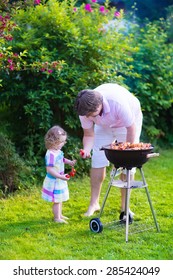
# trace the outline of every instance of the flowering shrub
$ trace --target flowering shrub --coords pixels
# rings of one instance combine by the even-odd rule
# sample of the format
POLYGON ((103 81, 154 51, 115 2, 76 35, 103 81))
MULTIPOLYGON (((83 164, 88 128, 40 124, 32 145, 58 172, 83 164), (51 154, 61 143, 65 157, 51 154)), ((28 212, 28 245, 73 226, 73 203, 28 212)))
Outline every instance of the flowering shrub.
MULTIPOLYGON (((8 43, 8 41, 13 41, 14 37, 13 37, 12 33, 15 29, 19 30, 19 27, 17 27, 16 23, 13 22, 10 15, 5 13, 5 15, 0 15, 0 68, 2 71, 6 70, 8 74, 10 70, 11 71, 21 71, 30 69, 32 71, 39 71, 43 72, 47 74, 51 74, 54 70, 56 70, 60 71, 62 67, 63 63, 62 61, 44 62, 39 61, 35 61, 32 63, 27 63, 25 59, 23 58, 26 58, 28 54, 27 50, 20 51, 19 53, 15 52, 14 54, 12 47, 8 43)), ((40 0, 35 0, 33 4, 38 5, 40 4, 40 0)), ((4 1, 4 5, 7 4, 8 1, 4 1)))
POLYGON ((5 48, 5 42, 7 41, 11 41, 13 40, 13 36, 9 33, 16 27, 16 24, 10 20, 10 16, 8 14, 4 16, 2 15, 0 15, 0 68, 2 69, 6 69, 12 71, 16 68, 20 69, 17 66, 17 61, 22 57, 22 53, 20 56, 16 53, 13 53, 11 49, 13 48, 9 47, 5 48))
MULTIPOLYGON (((91 0, 86 4, 82 4, 79 8, 74 1, 60 1, 54 0, 30 1, 30 5, 22 3, 19 9, 13 9, 10 13, 10 23, 14 23, 11 27, 10 34, 14 40, 7 40, 1 37, 0 52, 0 78, 2 82, 0 101, 4 106, 1 115, 1 125, 8 120, 13 139, 22 153, 27 153, 31 158, 35 155, 42 155, 44 150, 43 137, 47 129, 55 123, 61 124, 68 132, 70 137, 74 136, 80 139, 82 134, 78 118, 73 109, 74 100, 78 92, 85 88, 93 88, 104 82, 114 82, 126 86, 139 97, 145 114, 145 121, 156 125, 154 118, 158 116, 160 108, 168 108, 170 104, 166 89, 167 80, 171 76, 161 71, 159 83, 160 88, 156 87, 157 81, 157 59, 164 68, 169 60, 165 56, 167 49, 165 43, 164 30, 162 40, 153 40, 154 33, 147 27, 144 34, 137 24, 137 29, 129 28, 124 32, 125 27, 121 24, 125 16, 123 11, 118 11, 114 8, 108 8, 107 2, 100 6, 95 0, 91 0), (153 76, 144 72, 151 67, 154 71, 153 88, 149 81, 153 76), (159 99, 156 92, 155 88, 159 91, 159 99), (163 76, 166 81, 160 82, 163 76), (163 56, 166 61, 162 65, 163 56), (155 111, 152 116, 152 107, 155 111), (151 57, 156 58, 154 62, 151 57), (148 57, 147 62, 144 56, 148 57), (152 91, 148 90, 152 87, 152 91)), ((79 148, 75 145, 80 141, 73 141, 75 152, 79 148)), ((67 144, 64 151, 68 153, 68 142, 67 144)), ((172 89, 169 81, 169 88, 172 89)), ((85 171, 85 167, 81 171, 85 171)))

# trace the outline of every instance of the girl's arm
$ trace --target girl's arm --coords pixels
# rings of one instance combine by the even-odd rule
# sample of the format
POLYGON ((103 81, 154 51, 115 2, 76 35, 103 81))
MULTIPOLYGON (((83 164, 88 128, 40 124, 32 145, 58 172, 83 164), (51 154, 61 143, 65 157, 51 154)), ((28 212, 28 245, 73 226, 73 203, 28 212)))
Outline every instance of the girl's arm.
POLYGON ((74 166, 76 162, 76 160, 70 160, 66 158, 64 158, 64 163, 70 165, 70 166, 74 166))
POLYGON ((48 166, 46 168, 47 173, 48 173, 54 177, 57 178, 64 180, 66 180, 66 181, 70 179, 68 178, 67 174, 61 174, 56 171, 54 167, 48 166))

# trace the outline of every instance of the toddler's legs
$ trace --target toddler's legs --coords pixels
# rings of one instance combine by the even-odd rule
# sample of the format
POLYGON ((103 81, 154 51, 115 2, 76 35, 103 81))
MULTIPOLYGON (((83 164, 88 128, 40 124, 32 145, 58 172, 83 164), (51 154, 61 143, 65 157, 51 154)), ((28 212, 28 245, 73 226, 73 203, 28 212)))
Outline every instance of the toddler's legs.
POLYGON ((61 208, 61 218, 64 219, 69 219, 69 218, 63 215, 62 214, 62 202, 60 206, 61 208))
POLYGON ((55 222, 64 223, 68 223, 63 219, 62 212, 62 203, 54 203, 53 206, 52 210, 54 215, 54 220, 55 222))

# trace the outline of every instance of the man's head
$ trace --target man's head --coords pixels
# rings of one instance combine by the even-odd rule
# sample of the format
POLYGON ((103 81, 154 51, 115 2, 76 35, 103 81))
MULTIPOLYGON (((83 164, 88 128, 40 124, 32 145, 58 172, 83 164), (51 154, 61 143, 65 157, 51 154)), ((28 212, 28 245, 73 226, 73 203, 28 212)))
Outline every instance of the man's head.
POLYGON ((93 113, 96 112, 97 112, 98 108, 102 105, 103 101, 103 99, 102 95, 98 92, 93 90, 87 89, 88 90, 83 90, 78 93, 75 103, 75 110, 77 111, 78 115, 84 116, 88 116, 93 113))

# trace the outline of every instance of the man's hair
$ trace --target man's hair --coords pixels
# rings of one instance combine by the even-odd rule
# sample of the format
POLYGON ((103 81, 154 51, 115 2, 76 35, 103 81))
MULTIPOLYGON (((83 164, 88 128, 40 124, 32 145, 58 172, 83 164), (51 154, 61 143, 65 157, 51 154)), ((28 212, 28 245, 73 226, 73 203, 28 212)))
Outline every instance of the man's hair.
POLYGON ((76 99, 74 107, 78 114, 79 115, 84 116, 91 113, 95 112, 98 108, 101 103, 102 105, 103 99, 102 95, 98 92, 90 89, 86 89, 79 92, 76 99))

